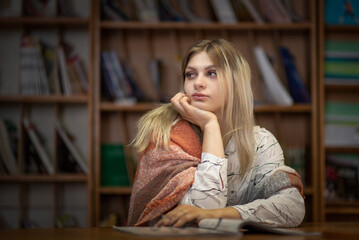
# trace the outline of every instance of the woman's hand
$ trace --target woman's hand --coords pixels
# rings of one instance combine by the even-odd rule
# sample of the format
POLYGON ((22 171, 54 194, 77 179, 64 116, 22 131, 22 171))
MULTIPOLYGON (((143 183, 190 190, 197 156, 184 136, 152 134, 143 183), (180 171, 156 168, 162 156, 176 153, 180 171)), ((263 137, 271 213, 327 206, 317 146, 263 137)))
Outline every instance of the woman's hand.
POLYGON ((216 218, 216 214, 215 213, 216 209, 203 209, 196 207, 184 204, 178 206, 174 209, 163 216, 155 225, 157 227, 165 226, 182 227, 189 223, 197 223, 201 220, 205 218, 216 218))
POLYGON ((211 112, 199 109, 200 108, 195 107, 190 104, 190 99, 188 96, 181 92, 179 92, 171 99, 171 103, 184 119, 191 122, 196 125, 198 125, 204 131, 205 127, 212 123, 217 124, 219 123, 215 114, 211 112))

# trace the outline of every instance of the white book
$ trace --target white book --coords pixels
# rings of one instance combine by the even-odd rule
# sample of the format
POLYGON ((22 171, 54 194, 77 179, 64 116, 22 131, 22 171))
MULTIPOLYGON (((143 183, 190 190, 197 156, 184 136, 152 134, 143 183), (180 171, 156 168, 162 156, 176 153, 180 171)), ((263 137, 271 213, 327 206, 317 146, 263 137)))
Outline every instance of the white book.
POLYGON ((48 155, 40 141, 36 133, 31 125, 29 120, 25 117, 23 120, 23 124, 27 133, 37 152, 39 156, 41 161, 45 167, 47 172, 51 175, 52 175, 56 172, 55 171, 53 164, 50 159, 48 155))
POLYGON ((255 21, 255 22, 259 24, 263 24, 264 22, 264 21, 261 16, 258 12, 257 10, 250 1, 251 0, 241 0, 246 7, 248 11, 252 17, 255 21))
POLYGON ((214 11, 217 18, 221 23, 230 23, 234 24, 238 22, 232 6, 230 0, 211 0, 214 11))
POLYGON ((88 174, 89 172, 87 165, 84 161, 82 157, 80 155, 78 151, 67 135, 67 134, 60 121, 56 121, 55 124, 56 129, 60 137, 70 152, 81 169, 85 174, 88 174))
POLYGON ((1 159, 3 162, 10 175, 14 175, 18 174, 18 168, 16 164, 16 160, 14 155, 12 151, 9 137, 6 126, 5 125, 2 119, 0 119, 0 149, 1 159))
POLYGON ((275 104, 288 106, 293 104, 293 99, 283 85, 279 78, 268 59, 267 56, 262 47, 258 46, 254 48, 254 54, 260 70, 263 79, 267 90, 272 100, 275 104))

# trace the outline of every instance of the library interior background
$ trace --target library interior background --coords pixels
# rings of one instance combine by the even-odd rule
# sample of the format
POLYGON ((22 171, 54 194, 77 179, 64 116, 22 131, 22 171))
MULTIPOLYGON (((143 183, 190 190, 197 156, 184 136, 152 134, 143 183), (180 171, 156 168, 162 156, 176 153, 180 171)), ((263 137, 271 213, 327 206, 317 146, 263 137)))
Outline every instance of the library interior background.
POLYGON ((136 122, 145 113, 166 102, 181 89, 181 59, 184 52, 198 40, 224 38, 237 45, 250 65, 255 102, 254 109, 256 123, 274 134, 282 147, 286 164, 297 170, 303 180, 306 208, 305 222, 334 221, 359 221, 359 0, 153 0, 3 0, 0 4, 0 228, 48 228, 126 225, 131 191, 139 155, 129 144, 136 134, 136 122))

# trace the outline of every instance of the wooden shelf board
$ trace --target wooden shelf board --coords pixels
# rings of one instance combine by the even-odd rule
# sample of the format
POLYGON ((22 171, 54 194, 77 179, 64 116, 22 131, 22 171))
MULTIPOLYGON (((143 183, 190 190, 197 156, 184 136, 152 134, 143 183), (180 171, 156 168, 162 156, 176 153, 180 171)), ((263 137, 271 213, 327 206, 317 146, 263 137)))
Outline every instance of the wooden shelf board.
POLYGON ((257 105, 254 107, 254 111, 259 113, 260 112, 294 112, 292 113, 299 112, 311 112, 311 110, 312 108, 310 104, 295 104, 291 106, 267 105, 257 105))
POLYGON ((142 112, 146 111, 151 110, 159 106, 159 104, 157 103, 138 103, 134 105, 123 105, 117 104, 110 102, 103 102, 100 107, 101 111, 116 111, 135 112, 142 112))
POLYGON ((348 34, 356 31, 357 33, 359 30, 359 26, 357 25, 341 25, 337 24, 339 25, 326 25, 325 27, 325 31, 342 32, 347 32, 348 34))
POLYGON ((4 17, 0 18, 0 26, 2 27, 19 26, 19 27, 24 25, 29 26, 39 26, 52 27, 58 25, 67 25, 73 27, 83 27, 88 25, 89 23, 89 19, 87 18, 64 17, 7 17, 3 18, 4 17))
POLYGON ((359 84, 325 84, 325 90, 330 91, 358 91, 359 89, 359 84))
POLYGON ((359 153, 359 147, 327 147, 325 148, 326 152, 331 153, 359 153))
POLYGON ((359 201, 350 202, 348 201, 339 201, 337 202, 327 202, 326 205, 326 213, 329 214, 359 214, 359 201))
POLYGON ((88 96, 83 95, 73 96, 58 96, 51 95, 47 96, 0 96, 0 103, 4 102, 7 103, 12 103, 10 102, 17 103, 86 103, 88 100, 88 96))
POLYGON ((27 183, 35 182, 87 182, 88 178, 88 176, 87 175, 77 174, 57 174, 55 175, 24 175, 4 176, 0 176, 0 182, 17 183, 29 182, 27 183))
POLYGON ((98 192, 102 194, 114 194, 123 195, 127 195, 131 194, 132 188, 133 187, 99 187, 98 192))
POLYGON ((326 204, 326 213, 329 214, 359 214, 359 201, 327 201, 326 204))
MULTIPOLYGON (((114 111, 135 112, 141 112, 151 110, 155 108, 160 105, 157 103, 141 103, 133 105, 121 105, 110 102, 103 102, 100 107, 101 111, 114 111)), ((270 113, 275 112, 294 112, 292 113, 299 112, 311 112, 311 108, 312 109, 310 104, 297 104, 290 106, 268 105, 257 105, 254 107, 254 111, 259 113, 260 112, 266 112, 270 113)))
POLYGON ((106 29, 169 29, 182 30, 180 29, 189 30, 262 30, 266 31, 279 30, 307 30, 314 26, 310 23, 305 22, 301 23, 281 24, 275 24, 271 23, 259 24, 252 22, 245 22, 237 24, 224 24, 215 22, 205 23, 174 22, 145 23, 141 22, 131 22, 109 21, 102 21, 100 24, 101 28, 106 29))

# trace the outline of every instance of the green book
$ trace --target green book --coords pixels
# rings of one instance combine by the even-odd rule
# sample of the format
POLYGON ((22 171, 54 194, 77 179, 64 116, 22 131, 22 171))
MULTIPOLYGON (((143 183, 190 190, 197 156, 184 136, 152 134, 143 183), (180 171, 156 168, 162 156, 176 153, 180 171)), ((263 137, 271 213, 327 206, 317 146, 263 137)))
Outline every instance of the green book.
POLYGON ((358 52, 359 54, 359 42, 357 41, 342 41, 332 40, 329 40, 325 41, 325 51, 336 52, 358 52))
POLYGON ((330 60, 326 60, 324 64, 324 71, 325 75, 340 75, 358 77, 359 75, 359 61, 350 61, 330 60))
POLYGON ((101 186, 129 186, 130 184, 127 169, 125 155, 124 146, 120 144, 102 144, 101 147, 101 186))

